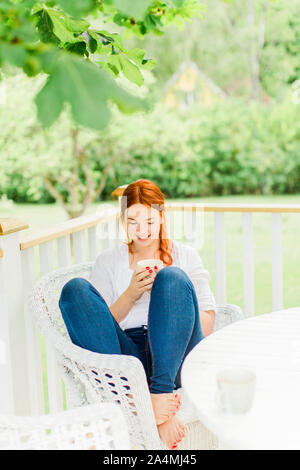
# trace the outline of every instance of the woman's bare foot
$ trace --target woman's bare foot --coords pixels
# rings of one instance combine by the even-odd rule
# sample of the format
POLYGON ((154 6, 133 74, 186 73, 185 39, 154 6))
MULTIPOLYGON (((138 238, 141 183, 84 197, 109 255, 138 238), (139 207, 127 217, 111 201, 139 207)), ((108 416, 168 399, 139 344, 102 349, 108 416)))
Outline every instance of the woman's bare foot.
POLYGON ((156 422, 157 426, 161 424, 168 420, 180 407, 180 400, 181 398, 179 394, 167 393, 163 393, 161 394, 150 394, 156 422))
POLYGON ((171 449, 175 449, 184 436, 185 432, 185 428, 183 424, 177 416, 173 415, 170 419, 163 423, 157 426, 158 430, 160 436, 167 446, 167 447, 171 449))

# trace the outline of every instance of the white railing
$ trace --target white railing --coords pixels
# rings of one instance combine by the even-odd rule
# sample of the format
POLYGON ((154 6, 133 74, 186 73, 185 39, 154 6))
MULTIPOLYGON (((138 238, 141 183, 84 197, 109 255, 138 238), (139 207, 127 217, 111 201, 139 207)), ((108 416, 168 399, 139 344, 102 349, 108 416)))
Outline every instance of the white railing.
MULTIPOLYGON (((45 389, 50 412, 62 409, 64 405, 63 387, 59 377, 53 351, 50 344, 44 343, 29 314, 25 300, 35 281, 44 274, 56 268, 82 262, 94 260, 100 252, 118 242, 120 233, 119 207, 110 205, 99 213, 81 217, 41 231, 25 234, 28 225, 13 219, 0 219, 0 279, 0 304, 1 308, 0 325, 0 412, 18 414, 39 414, 45 412, 45 389)), ((254 273, 253 216, 256 212, 271 213, 272 263, 272 310, 278 310, 283 308, 281 217, 283 213, 294 213, 298 218, 300 211, 300 205, 269 205, 221 204, 167 204, 166 211, 169 236, 173 239, 182 240, 198 249, 202 246, 205 232, 204 217, 205 212, 212 212, 214 217, 215 273, 215 295, 217 303, 231 302, 226 295, 226 260, 225 225, 224 220, 226 212, 236 212, 241 215, 242 221, 244 305, 240 305, 248 317, 254 315, 254 273)))

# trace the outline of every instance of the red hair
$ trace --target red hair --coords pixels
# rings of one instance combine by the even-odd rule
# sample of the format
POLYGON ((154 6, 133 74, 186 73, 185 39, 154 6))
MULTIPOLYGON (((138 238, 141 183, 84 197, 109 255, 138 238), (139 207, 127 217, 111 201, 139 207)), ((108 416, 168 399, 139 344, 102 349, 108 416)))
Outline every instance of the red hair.
MULTIPOLYGON (((172 264, 173 260, 170 249, 171 243, 170 239, 168 237, 167 232, 166 221, 164 216, 165 210, 164 205, 165 199, 163 194, 156 184, 150 180, 144 179, 140 179, 133 182, 127 186, 121 198, 121 219, 125 221, 125 210, 131 206, 139 203, 149 207, 152 207, 156 209, 161 213, 160 218, 161 222, 159 234, 159 240, 160 258, 167 266, 172 264)), ((133 241, 124 242, 128 247, 130 253, 133 253, 132 249, 133 241)))

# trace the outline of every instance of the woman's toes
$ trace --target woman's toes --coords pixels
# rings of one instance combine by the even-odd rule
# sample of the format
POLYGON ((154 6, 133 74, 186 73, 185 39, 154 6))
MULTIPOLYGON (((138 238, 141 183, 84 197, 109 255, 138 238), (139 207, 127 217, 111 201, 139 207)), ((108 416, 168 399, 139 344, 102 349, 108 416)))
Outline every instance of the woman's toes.
POLYGON ((178 444, 178 443, 177 439, 172 438, 174 439, 171 441, 170 440, 170 445, 169 447, 173 449, 176 448, 177 448, 178 444))
POLYGON ((163 440, 166 444, 169 449, 173 449, 177 447, 179 442, 182 440, 182 424, 178 418, 176 417, 178 416, 172 416, 169 420, 162 424, 158 426, 159 435, 163 440))
POLYGON ((174 397, 178 402, 181 402, 181 395, 179 394, 175 394, 174 397))
POLYGON ((178 411, 179 407, 180 409, 181 403, 176 400, 177 399, 172 399, 169 401, 170 407, 170 409, 173 411, 178 411))
POLYGON ((179 407, 178 403, 176 401, 170 400, 168 403, 169 408, 169 412, 171 415, 177 411, 178 411, 179 407))
POLYGON ((167 443, 167 447, 170 449, 173 449, 175 445, 177 448, 177 443, 175 439, 173 438, 175 437, 171 438, 170 438, 167 443))
POLYGON ((168 398, 169 402, 169 403, 176 404, 178 404, 179 400, 172 395, 168 398))

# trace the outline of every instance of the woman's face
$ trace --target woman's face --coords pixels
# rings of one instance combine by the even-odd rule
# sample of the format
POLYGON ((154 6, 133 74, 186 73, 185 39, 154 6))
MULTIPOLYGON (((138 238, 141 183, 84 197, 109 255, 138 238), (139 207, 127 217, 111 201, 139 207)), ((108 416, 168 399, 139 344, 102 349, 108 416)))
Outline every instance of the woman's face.
POLYGON ((160 223, 161 224, 160 216, 160 212, 155 208, 146 206, 142 204, 138 203, 131 206, 125 210, 125 230, 127 231, 129 238, 133 240, 137 244, 141 246, 147 246, 152 245, 154 240, 159 240, 160 223))

